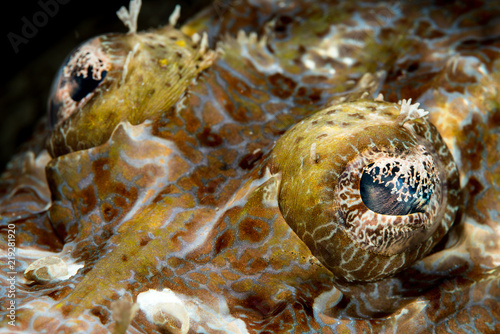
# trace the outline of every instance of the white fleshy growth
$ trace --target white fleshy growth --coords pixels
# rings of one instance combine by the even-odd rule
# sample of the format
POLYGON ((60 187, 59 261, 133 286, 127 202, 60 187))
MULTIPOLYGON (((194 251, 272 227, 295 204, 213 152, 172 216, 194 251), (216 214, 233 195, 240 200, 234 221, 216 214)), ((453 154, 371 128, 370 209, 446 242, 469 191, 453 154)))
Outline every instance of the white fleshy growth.
POLYGON ((137 25, 138 17, 142 3, 142 0, 131 0, 129 4, 129 10, 123 6, 116 12, 119 18, 129 29, 129 33, 137 33, 137 25))
POLYGON ((404 99, 397 103, 401 105, 400 109, 400 113, 396 120, 399 125, 402 125, 408 121, 411 121, 428 115, 428 111, 418 108, 420 103, 411 104, 411 99, 408 100, 404 99))
POLYGON ((314 163, 318 161, 319 159, 319 157, 316 152, 317 144, 318 143, 312 143, 310 149, 310 157, 311 163, 314 163))
POLYGON ((128 71, 128 66, 130 62, 130 61, 134 56, 138 50, 140 46, 140 43, 136 43, 134 46, 134 48, 128 53, 123 67, 122 76, 120 83, 120 85, 122 85, 126 82, 125 81, 128 71))
POLYGON ((59 280, 65 280, 69 279, 73 276, 76 275, 79 269, 84 268, 85 265, 83 261, 83 263, 76 263, 73 258, 72 261, 66 262, 68 274, 59 278, 59 280))
POLYGON ((198 33, 194 33, 191 38, 192 38, 193 43, 197 44, 200 40, 201 38, 199 34, 198 33))
POLYGON ((51 283, 58 280, 62 277, 68 275, 68 266, 63 260, 58 257, 54 256, 49 256, 38 259, 28 266, 24 273, 25 278, 36 282, 40 284, 44 284, 51 283))
POLYGON ((137 303, 140 309, 146 316, 148 320, 158 326, 163 327, 174 333, 180 333, 184 334, 188 332, 190 327, 189 320, 189 316, 183 301, 172 291, 169 289, 164 289, 160 291, 150 289, 148 291, 141 293, 137 296, 137 303))
POLYGON ((206 52, 208 48, 208 36, 206 32, 203 32, 200 44, 200 51, 202 54, 206 52))
POLYGON ((175 26, 178 21, 179 17, 180 19, 181 6, 178 4, 177 4, 172 14, 170 15, 169 20, 169 25, 171 26, 175 26))

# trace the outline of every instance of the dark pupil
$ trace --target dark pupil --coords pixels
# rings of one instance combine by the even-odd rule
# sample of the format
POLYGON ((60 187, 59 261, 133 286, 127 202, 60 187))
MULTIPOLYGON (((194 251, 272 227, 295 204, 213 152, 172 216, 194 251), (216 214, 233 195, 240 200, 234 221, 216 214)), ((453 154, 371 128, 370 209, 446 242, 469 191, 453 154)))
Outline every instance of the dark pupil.
POLYGON ((93 67, 89 66, 86 77, 81 74, 76 76, 73 75, 69 78, 68 83, 71 86, 70 95, 73 100, 77 102, 84 98, 96 88, 104 79, 108 71, 102 71, 100 80, 95 80, 92 75, 93 71, 93 67))
MULTIPOLYGON (((374 178, 380 174, 380 169, 376 167, 374 170, 374 175, 365 171, 363 172, 360 183, 360 195, 365 205, 371 210, 377 213, 385 215, 392 215, 396 216, 407 215, 419 212, 425 212, 425 205, 430 201, 431 191, 425 192, 426 188, 416 197, 412 197, 417 191, 416 185, 408 187, 408 193, 411 195, 406 202, 404 200, 398 201, 398 193, 391 193, 394 187, 393 184, 386 186, 387 183, 393 179, 394 175, 383 175, 380 182, 374 178)), ((400 189, 404 187, 404 180, 399 178, 396 183, 396 189, 400 189)), ((397 167, 393 169, 394 174, 399 171, 397 167)), ((372 164, 367 167, 371 167, 372 164)))

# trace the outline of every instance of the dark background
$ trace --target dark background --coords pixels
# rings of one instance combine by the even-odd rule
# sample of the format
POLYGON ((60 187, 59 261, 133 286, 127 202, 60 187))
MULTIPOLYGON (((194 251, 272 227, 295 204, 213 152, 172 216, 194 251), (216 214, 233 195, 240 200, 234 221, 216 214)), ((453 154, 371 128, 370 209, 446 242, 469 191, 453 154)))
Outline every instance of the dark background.
MULTIPOLYGON (((2 40, 1 47, 2 53, 0 91, 0 172, 16 150, 31 134, 37 121, 46 113, 46 103, 52 80, 64 59, 76 46, 94 36, 111 32, 125 32, 129 31, 116 16, 116 12, 122 5, 128 8, 129 0, 59 0, 67 4, 60 4, 55 0, 29 0, 16 2, 12 1, 5 2, 0 17, 2 40), (57 3, 59 7, 56 14, 48 18, 47 23, 39 27, 35 36, 28 39, 28 43, 19 45, 17 54, 7 36, 11 32, 22 37, 23 17, 33 24, 33 16, 43 10, 39 2, 48 3, 57 3)), ((176 4, 181 4, 181 23, 210 4, 210 0, 144 0, 139 16, 138 31, 165 25, 176 4)))

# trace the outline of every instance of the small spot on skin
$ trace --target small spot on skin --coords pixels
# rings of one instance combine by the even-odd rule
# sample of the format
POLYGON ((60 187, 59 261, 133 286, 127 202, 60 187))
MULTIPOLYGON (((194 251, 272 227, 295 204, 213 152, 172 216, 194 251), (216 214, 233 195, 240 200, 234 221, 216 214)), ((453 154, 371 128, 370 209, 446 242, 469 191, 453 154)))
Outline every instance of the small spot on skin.
POLYGON ((169 194, 173 191, 173 185, 169 185, 163 189, 154 199, 153 202, 156 203, 160 202, 162 200, 169 194))
POLYGON ((234 238, 233 234, 231 230, 228 230, 218 237, 215 243, 215 252, 216 256, 218 254, 225 249, 229 247, 233 244, 234 238))
POLYGON ((262 241, 268 235, 269 231, 269 227, 264 221, 249 218, 245 218, 239 225, 239 238, 242 240, 246 240, 255 243, 262 241))
POLYGON ((186 46, 186 42, 183 40, 178 40, 176 43, 177 45, 181 47, 185 47, 186 46))
POLYGON ((221 145, 223 140, 218 134, 211 132, 211 128, 209 127, 205 127, 202 133, 198 134, 197 137, 200 142, 203 146, 214 147, 221 145))
POLYGON ((349 114, 349 116, 355 118, 363 120, 366 118, 363 114, 359 113, 351 113, 353 114, 349 114))
POLYGON ((167 68, 168 62, 166 59, 162 59, 158 60, 159 63, 161 68, 167 68))
POLYGON ((142 235, 140 239, 139 245, 142 247, 146 246, 151 240, 151 238, 147 235, 142 235))
POLYGON ((262 150, 257 150, 244 156, 238 164, 240 168, 248 170, 252 169, 258 161, 262 158, 263 154, 262 150))
POLYGON ((93 185, 89 185, 89 186, 83 189, 80 194, 83 204, 81 208, 82 212, 82 215, 85 215, 94 209, 94 208, 97 203, 94 186, 93 185))
POLYGON ((110 222, 112 220, 118 215, 119 211, 110 204, 106 202, 101 205, 101 210, 103 217, 106 222, 110 222))
POLYGON ((90 313, 99 318, 101 324, 106 325, 109 321, 110 315, 109 311, 108 311, 102 307, 98 306, 99 307, 95 307, 90 310, 90 313))
POLYGON ((63 299, 73 291, 72 287, 66 286, 62 288, 62 289, 54 291, 47 295, 56 301, 62 300, 63 299))
POLYGON ((67 317, 74 308, 74 306, 70 305, 65 305, 61 307, 61 314, 66 317, 67 317))
POLYGON ((317 136, 316 139, 320 139, 326 137, 328 137, 328 134, 321 134, 317 136))
POLYGON ((269 77, 269 80, 272 85, 271 91, 274 95, 284 99, 290 97, 293 93, 294 90, 297 85, 297 83, 291 79, 279 73, 276 73, 269 77))

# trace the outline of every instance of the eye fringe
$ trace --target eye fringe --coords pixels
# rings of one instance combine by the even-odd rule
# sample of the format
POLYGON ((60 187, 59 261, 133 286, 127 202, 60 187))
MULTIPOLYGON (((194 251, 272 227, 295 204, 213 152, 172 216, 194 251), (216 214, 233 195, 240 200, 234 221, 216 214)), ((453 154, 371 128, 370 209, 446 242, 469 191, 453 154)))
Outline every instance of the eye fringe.
POLYGON ((400 216, 412 214, 420 212, 425 213, 425 207, 429 201, 434 191, 434 183, 428 181, 426 182, 422 179, 421 175, 413 165, 408 168, 409 175, 402 174, 401 169, 401 163, 394 161, 393 164, 388 164, 382 166, 372 163, 365 167, 360 182, 360 194, 364 204, 371 210, 379 214, 395 216, 400 216))
POLYGON ((388 157, 380 158, 376 161, 364 167, 363 171, 373 176, 380 184, 384 183, 386 186, 393 185, 391 194, 398 194, 397 200, 407 202, 411 197, 416 198, 420 197, 429 192, 433 192, 436 181, 436 170, 432 158, 420 147, 421 154, 418 159, 407 157, 404 159, 396 159, 392 157, 388 157), (400 177, 403 182, 402 187, 398 187, 400 177), (410 188, 416 188, 413 193, 408 192, 410 188), (383 181, 383 177, 391 179, 383 181))

